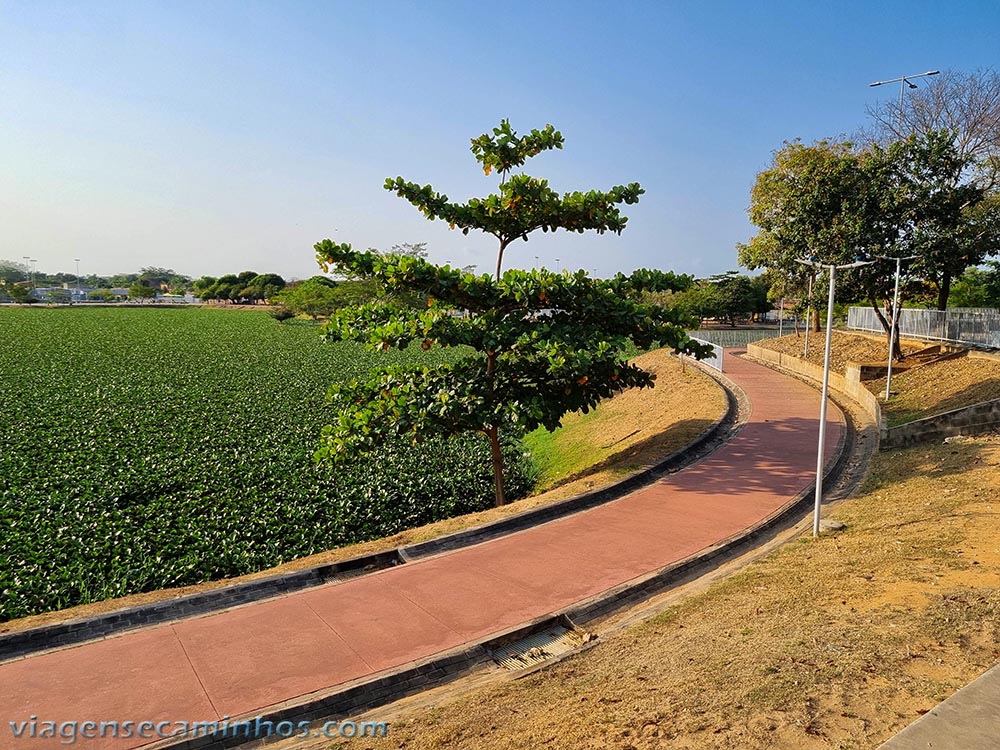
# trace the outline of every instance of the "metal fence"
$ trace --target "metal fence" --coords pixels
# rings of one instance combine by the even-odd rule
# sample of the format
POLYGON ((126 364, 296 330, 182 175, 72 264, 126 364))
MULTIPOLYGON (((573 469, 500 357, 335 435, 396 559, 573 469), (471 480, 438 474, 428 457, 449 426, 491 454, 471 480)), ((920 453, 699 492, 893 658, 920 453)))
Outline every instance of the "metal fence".
MULTIPOLYGON (((773 328, 751 329, 706 329, 687 332, 690 337, 728 348, 741 348, 762 339, 778 336, 778 327, 773 328)), ((792 333, 792 325, 786 320, 785 333, 792 333)))
MULTIPOLYGON (((1000 348, 1000 310, 963 308, 946 310, 900 309, 900 335, 904 337, 933 341, 951 342, 986 348, 1000 348)), ((869 307, 850 307, 848 315, 848 328, 879 333, 885 332, 873 309, 869 307)))
POLYGON ((706 359, 700 361, 706 365, 722 372, 724 363, 723 361, 724 353, 723 347, 701 338, 690 336, 691 339, 700 343, 708 345, 712 347, 715 357, 706 359))

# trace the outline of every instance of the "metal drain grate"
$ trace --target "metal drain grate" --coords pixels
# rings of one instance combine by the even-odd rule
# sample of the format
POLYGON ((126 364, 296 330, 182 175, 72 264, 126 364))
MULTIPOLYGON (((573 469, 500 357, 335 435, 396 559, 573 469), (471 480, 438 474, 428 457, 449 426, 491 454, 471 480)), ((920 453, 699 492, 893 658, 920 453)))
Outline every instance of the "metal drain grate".
POLYGON ((513 671, 521 670, 575 650, 596 638, 596 636, 567 628, 560 625, 555 625, 518 641, 508 644, 492 651, 491 656, 495 662, 506 669, 513 671))

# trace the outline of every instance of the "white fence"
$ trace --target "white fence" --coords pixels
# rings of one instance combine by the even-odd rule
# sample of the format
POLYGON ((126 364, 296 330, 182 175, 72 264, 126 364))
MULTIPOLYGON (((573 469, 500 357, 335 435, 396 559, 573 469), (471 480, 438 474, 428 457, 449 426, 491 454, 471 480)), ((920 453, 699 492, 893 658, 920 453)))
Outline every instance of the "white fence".
MULTIPOLYGON (((933 341, 951 342, 986 348, 1000 348, 1000 311, 993 309, 966 309, 945 310, 905 309, 900 310, 900 335, 904 337, 933 341)), ((879 333, 885 332, 873 309, 869 307, 850 307, 848 315, 848 328, 879 333)))
POLYGON ((709 341, 697 337, 691 336, 692 340, 711 346, 715 354, 715 358, 708 358, 700 361, 706 365, 723 372, 723 360, 724 352, 723 347, 709 341))

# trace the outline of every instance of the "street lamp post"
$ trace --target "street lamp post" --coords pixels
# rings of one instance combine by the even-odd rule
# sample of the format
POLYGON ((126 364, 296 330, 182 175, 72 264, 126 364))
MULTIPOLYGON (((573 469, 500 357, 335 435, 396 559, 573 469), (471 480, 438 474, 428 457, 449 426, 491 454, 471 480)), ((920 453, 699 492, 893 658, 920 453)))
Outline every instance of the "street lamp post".
POLYGON ((912 260, 918 257, 914 255, 901 257, 879 256, 885 260, 896 260, 896 265, 892 313, 892 317, 890 327, 890 331, 885 400, 888 401, 890 397, 890 388, 892 373, 892 367, 895 339, 895 335, 898 324, 899 304, 899 290, 901 271, 901 262, 905 260, 912 260))
POLYGON ((904 119, 903 110, 903 106, 905 87, 908 86, 912 89, 917 88, 916 84, 912 83, 912 79, 923 77, 938 75, 940 71, 935 70, 917 74, 909 75, 881 81, 877 81, 868 85, 871 87, 875 87, 896 82, 900 82, 899 105, 899 136, 903 137, 903 123, 904 119))
POLYGON ((826 425, 832 333, 836 270, 844 270, 869 265, 873 261, 858 261, 853 263, 840 265, 830 264, 822 264, 810 259, 796 259, 796 262, 809 266, 815 269, 826 269, 829 273, 829 285, 824 364, 822 387, 816 477, 813 528, 813 537, 819 536, 820 517, 826 425))
POLYGON ((75 257, 76 269, 76 275, 77 297, 78 301, 81 296, 80 276, 79 267, 80 259, 75 257))
POLYGON ((809 335, 811 324, 812 302, 813 274, 810 274, 808 282, 808 288, 806 314, 803 357, 804 359, 808 357, 809 347, 809 335))

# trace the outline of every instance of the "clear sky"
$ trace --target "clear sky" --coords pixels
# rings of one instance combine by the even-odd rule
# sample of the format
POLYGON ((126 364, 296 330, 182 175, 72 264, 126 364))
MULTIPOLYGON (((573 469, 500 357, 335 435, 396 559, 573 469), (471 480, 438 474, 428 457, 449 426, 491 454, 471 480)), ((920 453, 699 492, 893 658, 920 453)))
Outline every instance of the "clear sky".
POLYGON ((406 242, 427 242, 432 260, 492 268, 496 241, 429 222, 406 202, 383 189, 385 177, 400 175, 462 200, 496 189, 496 177, 484 177, 469 150, 469 140, 508 117, 518 131, 551 123, 564 133, 565 148, 530 160, 526 170, 562 190, 602 188, 638 180, 646 191, 621 235, 538 234, 508 251, 509 266, 583 267, 602 275, 647 266, 704 276, 736 267, 734 245, 753 235, 746 216, 750 187, 783 141, 850 134, 866 123, 865 105, 899 93, 896 87, 868 88, 868 82, 933 69, 1000 67, 1000 2, 585 2, 241 2, 0 2, 0 259, 37 258, 39 270, 72 272, 78 256, 82 273, 130 272, 154 264, 194 276, 254 270, 304 278, 317 272, 311 245, 324 237, 379 249, 406 242))

